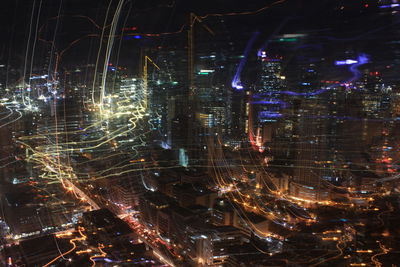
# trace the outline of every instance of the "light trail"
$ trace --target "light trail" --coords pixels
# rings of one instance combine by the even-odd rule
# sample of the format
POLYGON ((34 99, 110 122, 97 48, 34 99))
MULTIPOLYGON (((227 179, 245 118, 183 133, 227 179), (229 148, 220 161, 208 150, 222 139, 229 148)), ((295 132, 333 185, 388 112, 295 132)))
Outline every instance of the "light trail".
POLYGON ((47 267, 49 266, 61 258, 69 254, 77 248, 76 242, 79 241, 85 240, 87 237, 82 233, 81 228, 78 228, 78 231, 81 236, 82 237, 79 237, 72 239, 69 241, 70 243, 73 247, 69 250, 61 254, 49 262, 42 266, 43 267, 47 267))
POLYGON ((100 96, 99 103, 100 112, 102 112, 104 103, 103 103, 105 95, 106 85, 106 81, 111 53, 113 47, 114 41, 114 37, 116 30, 117 25, 121 10, 124 3, 124 0, 119 0, 118 5, 114 14, 113 19, 111 24, 110 35, 109 35, 106 49, 106 53, 103 68, 102 79, 100 96))
MULTIPOLYGON (((100 43, 97 55, 95 66, 95 71, 92 86, 92 103, 94 104, 96 103, 95 96, 95 88, 97 76, 97 71, 99 63, 100 58, 100 54, 102 50, 102 41, 104 37, 105 33, 105 26, 102 30, 100 39, 100 43)), ((113 1, 110 1, 106 11, 105 19, 103 24, 106 25, 106 23, 108 19, 110 8, 113 1)), ((103 89, 104 91, 104 88, 103 89)))
MULTIPOLYGON (((99 121, 88 127, 95 128, 105 122, 111 122, 115 119, 123 117, 129 117, 130 125, 116 129, 110 133, 104 129, 104 135, 99 138, 75 142, 58 140, 58 136, 64 133, 70 135, 74 132, 68 131, 59 131, 58 125, 48 134, 39 135, 35 137, 26 137, 25 141, 31 141, 36 138, 48 139, 49 143, 52 142, 49 137, 54 135, 57 139, 55 143, 37 146, 38 147, 24 143, 34 155, 30 158, 47 170, 43 177, 49 178, 62 183, 61 178, 65 176, 72 180, 76 179, 80 179, 80 173, 73 169, 70 165, 66 165, 63 158, 65 153, 68 160, 70 157, 68 153, 92 150, 101 151, 100 149, 108 150, 100 147, 107 145, 122 135, 130 133, 137 128, 139 121, 146 118, 146 104, 139 104, 135 107, 130 107, 115 113, 112 107, 108 107, 106 104, 108 97, 105 84, 105 79, 108 69, 108 64, 113 44, 109 41, 116 37, 110 33, 107 45, 107 59, 103 69, 103 84, 101 90, 101 96, 98 104, 100 110, 99 121)), ((259 200, 253 196, 247 201, 236 184, 232 186, 232 192, 239 192, 239 198, 238 202, 244 210, 255 207, 256 210, 261 213, 269 213, 272 211, 266 206, 260 205, 259 200)), ((102 179, 125 174, 129 172, 138 171, 143 171, 138 168, 130 170, 124 170, 125 167, 131 167, 137 165, 127 164, 122 166, 116 165, 110 168, 100 170, 95 173, 100 176, 95 179, 102 179), (112 171, 113 173, 105 174, 112 171)), ((224 177, 219 170, 218 179, 220 179, 220 185, 223 186, 230 182, 229 178, 224 177)), ((114 157, 114 154, 96 158, 81 163, 93 162, 114 157)), ((280 217, 277 214, 271 214, 270 219, 279 224, 280 217)), ((120 104, 129 102, 126 96, 122 101, 120 96, 117 103, 120 104)), ((258 233, 267 236, 271 236, 273 234, 261 231, 258 233)), ((222 168, 213 162, 210 166, 214 168, 222 168)), ((137 152, 136 146, 132 145, 133 154, 137 152)), ((227 192, 231 199, 235 196, 234 193, 227 192)), ((63 53, 61 51, 56 61, 58 62, 63 53)), ((148 97, 142 94, 138 97, 142 99, 148 97)), ((115 13, 113 21, 120 15, 115 13)), ((210 167, 206 165, 199 165, 199 167, 210 167)), ((80 41, 75 41, 68 48, 80 41)), ((75 194, 77 190, 72 190, 75 194)), ((58 64, 54 69, 57 70, 58 64)), ((120 0, 119 4, 124 2, 120 0)), ((142 138, 139 135, 138 139, 142 138)), ((246 13, 241 14, 246 15, 246 13)))
POLYGON ((378 259, 379 256, 385 255, 389 253, 390 249, 387 248, 383 245, 382 245, 380 241, 377 241, 379 245, 379 246, 382 251, 381 253, 378 253, 372 256, 371 255, 371 260, 374 264, 377 267, 382 267, 383 265, 378 259))
POLYGON ((311 267, 317 266, 319 265, 326 262, 331 261, 340 257, 343 255, 343 247, 342 249, 341 245, 345 244, 345 243, 342 238, 340 238, 336 245, 336 247, 339 251, 339 254, 336 255, 318 262, 319 263, 316 263, 308 266, 311 267))
POLYGON ((6 110, 7 108, 10 112, 4 117, 0 118, 0 121, 4 120, 8 118, 14 114, 14 110, 9 107, 6 107, 6 110))
POLYGON ((203 16, 200 16, 200 18, 204 19, 208 17, 218 17, 229 16, 248 15, 254 15, 262 12, 271 8, 276 5, 282 4, 283 3, 287 1, 285 0, 279 0, 267 5, 260 8, 256 10, 252 11, 237 12, 221 13, 208 14, 203 16))
POLYGON ((94 255, 89 258, 92 263, 91 267, 94 267, 96 265, 96 261, 93 259, 98 258, 103 258, 107 256, 107 253, 102 250, 105 247, 104 244, 99 243, 98 246, 98 250, 99 250, 101 254, 99 255, 94 255))
MULTIPOLYGON (((28 55, 30 50, 30 45, 32 33, 33 18, 34 16, 36 5, 36 0, 34 0, 33 3, 31 15, 30 19, 29 30, 28 38, 25 51, 25 55, 23 73, 23 77, 22 96, 23 104, 26 105, 25 100, 24 93, 23 93, 26 86, 25 81, 26 80, 25 78, 27 70, 28 59, 28 55)), ((28 99, 30 100, 29 96, 28 99)), ((30 102, 29 103, 30 105, 30 102)))
MULTIPOLYGON (((52 147, 47 145, 42 147, 30 148, 34 155, 31 159, 39 163, 43 163, 45 169, 56 175, 51 177, 62 177, 63 175, 70 176, 68 174, 72 172, 72 168, 65 166, 61 166, 60 158, 61 153, 71 153, 83 150, 93 150, 98 149, 102 146, 115 139, 115 137, 126 134, 131 130, 129 129, 118 129, 113 132, 94 140, 75 142, 58 143, 58 136, 64 133, 59 131, 56 124, 56 131, 42 136, 26 137, 30 140, 37 138, 47 138, 53 134, 56 138, 56 145, 52 147), (84 148, 78 146, 80 145, 85 145, 84 148), (94 145, 88 146, 86 145, 91 143, 94 145)), ((55 74, 57 71, 59 62, 63 54, 70 48, 81 40, 87 37, 99 37, 95 34, 89 34, 72 42, 60 52, 56 54, 55 74)), ((145 105, 139 110, 131 112, 132 115, 136 116, 136 119, 130 119, 133 128, 136 128, 136 124, 138 120, 144 117, 145 105)), ((112 117, 117 117, 120 115, 124 115, 128 114, 124 112, 114 113, 110 116, 110 113, 107 109, 102 114, 105 118, 101 120, 98 124, 100 124, 104 121, 108 121, 112 117)), ((103 85, 101 91, 101 100, 99 106, 100 110, 102 110, 104 106, 103 99, 106 99, 104 77, 107 75, 103 75, 103 85)), ((118 5, 117 12, 114 13, 113 22, 110 27, 115 26, 119 17, 119 13, 124 1, 120 1, 118 5)), ((116 35, 112 33, 108 35, 109 40, 107 47, 108 59, 111 52, 113 39, 116 35)), ((97 28, 102 30, 102 37, 104 34, 104 30, 107 26, 102 27, 98 25, 90 18, 82 16, 75 16, 87 19, 97 28)), ((54 41, 43 40, 39 35, 39 40, 46 42, 52 43, 54 48, 54 41)), ((131 165, 118 166, 117 168, 122 169, 131 165)), ((260 12, 268 7, 258 9, 255 13, 260 12)), ((60 16, 55 17, 49 20, 59 20, 60 16)), ((103 173, 117 169, 111 168, 108 170, 104 170, 103 173)), ((121 175, 130 171, 122 171, 117 175, 121 175)), ((30 146, 24 142, 22 142, 28 149, 30 146)), ((41 33, 44 26, 39 29, 39 33, 41 33)), ((242 14, 250 14, 248 11, 242 14)), ((64 132, 67 134, 71 134, 71 132, 64 132)), ((106 73, 103 68, 103 74, 106 73)), ((105 63, 109 63, 107 59, 105 63)), ((93 161, 101 159, 93 159, 93 161)))
POLYGON ((23 116, 22 112, 21 112, 18 110, 16 110, 16 113, 18 113, 18 117, 4 124, 0 125, 0 128, 2 128, 15 122, 22 118, 23 116))

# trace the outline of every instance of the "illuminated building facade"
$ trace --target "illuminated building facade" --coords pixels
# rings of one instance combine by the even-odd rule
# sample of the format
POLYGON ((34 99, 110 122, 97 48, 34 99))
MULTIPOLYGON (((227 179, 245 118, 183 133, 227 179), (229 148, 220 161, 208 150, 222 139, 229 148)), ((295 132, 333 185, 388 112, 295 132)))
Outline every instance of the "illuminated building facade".
POLYGON ((253 91, 253 101, 250 103, 252 116, 253 125, 249 125, 250 130, 253 137, 253 142, 262 152, 265 148, 263 143, 270 142, 275 134, 277 125, 276 122, 283 116, 280 111, 288 105, 279 97, 280 92, 284 89, 284 81, 285 77, 282 74, 282 57, 276 56, 277 57, 268 56, 265 51, 261 51, 261 55, 259 57, 261 64, 261 70, 259 83, 256 86, 253 91))

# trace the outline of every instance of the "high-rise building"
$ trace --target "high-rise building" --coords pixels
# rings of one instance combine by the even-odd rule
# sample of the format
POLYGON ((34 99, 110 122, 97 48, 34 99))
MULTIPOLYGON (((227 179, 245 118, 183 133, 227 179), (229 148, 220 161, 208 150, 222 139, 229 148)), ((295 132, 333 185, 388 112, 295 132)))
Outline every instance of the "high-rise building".
POLYGON ((261 64, 261 71, 259 83, 257 83, 253 91, 253 99, 250 105, 252 116, 252 120, 253 124, 249 126, 252 144, 256 146, 262 152, 265 148, 263 143, 271 141, 277 126, 276 122, 282 117, 281 109, 285 108, 287 105, 281 98, 280 94, 284 87, 284 81, 285 77, 282 74, 282 57, 278 56, 267 56, 266 52, 262 51, 259 57, 261 64))

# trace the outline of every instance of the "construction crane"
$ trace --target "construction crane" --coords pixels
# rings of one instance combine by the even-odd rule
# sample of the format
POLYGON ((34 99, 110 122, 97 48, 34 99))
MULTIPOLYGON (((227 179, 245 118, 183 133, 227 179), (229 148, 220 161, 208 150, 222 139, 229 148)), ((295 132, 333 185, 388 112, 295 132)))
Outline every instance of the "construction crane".
POLYGON ((188 38, 188 75, 190 94, 194 94, 194 76, 193 78, 194 72, 194 35, 193 37, 194 31, 194 25, 196 21, 200 23, 211 35, 215 35, 215 34, 207 25, 203 24, 201 18, 194 14, 195 13, 190 13, 189 21, 188 38))

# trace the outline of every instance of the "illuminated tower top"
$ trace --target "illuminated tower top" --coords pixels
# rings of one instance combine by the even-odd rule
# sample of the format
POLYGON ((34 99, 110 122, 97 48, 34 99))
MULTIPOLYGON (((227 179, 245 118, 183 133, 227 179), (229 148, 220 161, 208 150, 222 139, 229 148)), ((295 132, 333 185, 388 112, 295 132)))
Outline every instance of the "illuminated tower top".
POLYGON ((265 51, 262 51, 259 55, 261 62, 261 67, 260 86, 255 89, 255 94, 269 94, 273 92, 277 92, 281 90, 283 86, 281 71, 282 71, 282 57, 277 56, 273 57, 267 55, 265 51))

